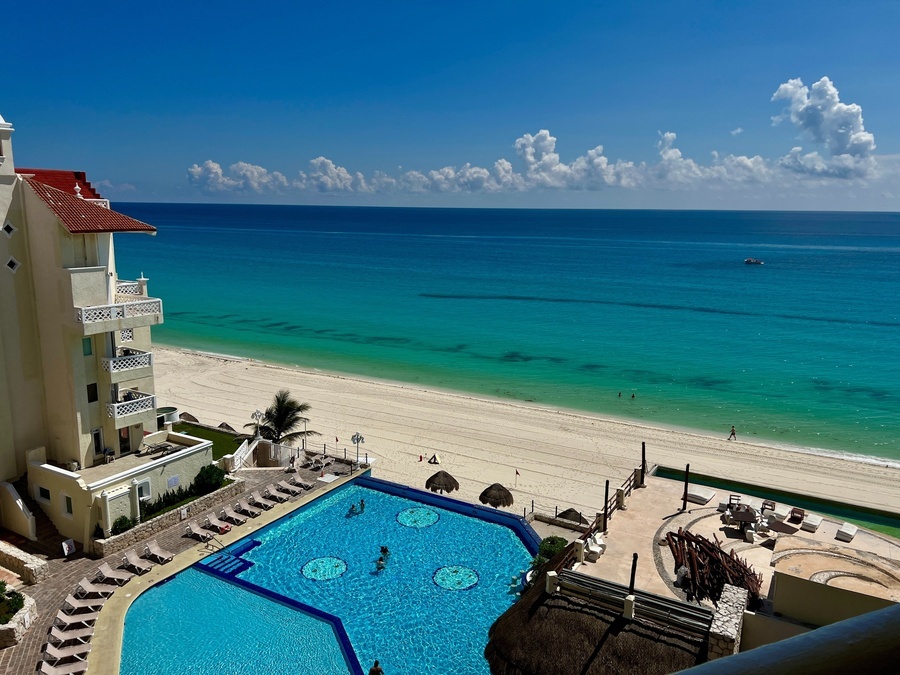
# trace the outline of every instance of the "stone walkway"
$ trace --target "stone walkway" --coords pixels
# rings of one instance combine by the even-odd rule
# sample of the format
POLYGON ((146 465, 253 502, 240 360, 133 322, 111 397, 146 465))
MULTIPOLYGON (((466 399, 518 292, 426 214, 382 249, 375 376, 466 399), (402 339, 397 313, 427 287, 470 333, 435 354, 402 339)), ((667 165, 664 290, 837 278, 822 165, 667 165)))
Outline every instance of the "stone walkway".
MULTIPOLYGON (((50 566, 50 576, 48 580, 32 586, 23 586, 20 590, 35 600, 38 616, 19 644, 0 651, 0 673, 34 673, 39 669, 49 628, 68 594, 73 593, 78 582, 85 577, 94 581, 99 565, 104 561, 114 568, 120 567, 124 551, 99 559, 89 558, 79 551, 68 558, 45 556, 50 566)), ((268 484, 288 477, 279 469, 247 469, 236 474, 245 481, 245 492, 201 513, 198 517, 199 522, 208 513, 214 510, 218 513, 225 504, 233 504, 241 497, 248 497, 252 490, 261 490, 268 484)), ((176 555, 197 545, 196 539, 185 536, 185 523, 178 524, 153 536, 162 547, 176 555)), ((324 490, 326 486, 316 480, 318 473, 300 470, 297 475, 316 486, 312 492, 324 490)), ((312 493, 307 491, 302 495, 292 497, 289 501, 296 501, 312 493)), ((137 546, 138 553, 143 554, 142 546, 137 546)), ((2 538, 9 533, 0 532, 2 538)), ((117 673, 117 663, 112 671, 117 673)))

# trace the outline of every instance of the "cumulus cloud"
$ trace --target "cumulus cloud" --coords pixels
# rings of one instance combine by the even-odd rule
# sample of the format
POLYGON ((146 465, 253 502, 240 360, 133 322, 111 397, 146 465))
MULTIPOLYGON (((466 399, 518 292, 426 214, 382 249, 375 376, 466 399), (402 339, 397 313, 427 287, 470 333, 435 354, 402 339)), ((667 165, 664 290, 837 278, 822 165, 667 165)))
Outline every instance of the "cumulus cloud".
POLYGON ((137 190, 136 186, 130 183, 124 182, 126 183, 113 184, 109 179, 104 179, 95 184, 102 189, 104 193, 113 193, 122 194, 134 192, 137 190))
MULTIPOLYGON (((211 159, 187 169, 189 182, 198 189, 213 194, 226 192, 262 194, 298 191, 328 194, 392 194, 508 193, 535 190, 590 190, 647 188, 673 190, 751 186, 773 183, 783 187, 808 181, 813 186, 829 181, 866 180, 885 173, 884 157, 876 158, 874 136, 865 129, 860 105, 841 103, 838 90, 826 76, 808 88, 797 78, 780 84, 771 101, 786 101, 786 107, 773 121, 790 121, 805 136, 820 147, 809 152, 798 146, 774 160, 755 156, 712 153, 711 160, 699 161, 681 152, 675 132, 660 133, 657 143, 658 159, 641 163, 607 157, 601 144, 566 162, 557 151, 557 139, 546 128, 519 136, 512 145, 513 159, 500 158, 486 168, 470 163, 433 169, 397 170, 393 175, 379 170, 368 176, 340 165, 323 155, 311 160, 306 170, 298 171, 295 178, 242 161, 229 166, 227 170, 211 159)), ((745 131, 740 126, 729 132, 736 137, 745 131)))

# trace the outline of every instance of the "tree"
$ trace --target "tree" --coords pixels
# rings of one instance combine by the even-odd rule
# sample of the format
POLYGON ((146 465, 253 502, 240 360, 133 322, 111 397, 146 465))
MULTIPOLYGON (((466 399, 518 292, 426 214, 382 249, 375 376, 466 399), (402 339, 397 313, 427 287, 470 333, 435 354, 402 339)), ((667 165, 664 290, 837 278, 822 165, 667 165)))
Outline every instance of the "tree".
POLYGON ((305 436, 316 436, 321 434, 312 430, 297 429, 309 420, 304 415, 310 408, 309 403, 302 403, 293 398, 288 390, 280 390, 275 395, 273 402, 265 411, 259 425, 255 422, 244 425, 253 429, 254 433, 262 438, 278 444, 288 444, 305 436))

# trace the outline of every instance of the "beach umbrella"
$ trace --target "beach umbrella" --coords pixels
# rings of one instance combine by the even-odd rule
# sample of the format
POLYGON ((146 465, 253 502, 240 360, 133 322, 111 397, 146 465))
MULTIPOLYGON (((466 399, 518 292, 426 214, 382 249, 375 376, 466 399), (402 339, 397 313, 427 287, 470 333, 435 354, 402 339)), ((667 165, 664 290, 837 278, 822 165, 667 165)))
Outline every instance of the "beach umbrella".
POLYGON ((457 480, 445 471, 441 470, 430 477, 426 480, 425 487, 433 492, 448 493, 459 489, 459 484, 457 480))
POLYGON ((499 483, 495 483, 484 490, 479 497, 481 503, 490 505, 496 508, 501 506, 508 507, 514 504, 513 496, 510 491, 499 483))
POLYGON ((577 523, 586 525, 590 524, 582 515, 582 514, 573 508, 569 508, 558 514, 557 518, 576 522, 577 523))
POLYGON ((196 423, 199 421, 196 417, 191 414, 187 412, 180 413, 180 420, 188 422, 196 423))
POLYGON ((223 429, 223 430, 236 433, 235 429, 231 427, 231 426, 224 422, 222 422, 218 427, 219 429, 223 429))

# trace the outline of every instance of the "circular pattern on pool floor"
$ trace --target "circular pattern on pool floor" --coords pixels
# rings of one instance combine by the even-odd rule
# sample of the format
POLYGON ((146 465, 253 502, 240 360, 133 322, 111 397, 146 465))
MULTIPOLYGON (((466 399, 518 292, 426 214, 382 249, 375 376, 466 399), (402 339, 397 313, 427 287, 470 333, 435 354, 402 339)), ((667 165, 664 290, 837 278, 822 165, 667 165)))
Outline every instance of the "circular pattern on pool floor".
POLYGON ((440 518, 440 514, 434 510, 424 507, 411 507, 398 513, 397 520, 400 524, 408 527, 420 529, 434 525, 440 518))
POLYGON ((301 571, 304 576, 309 579, 319 581, 331 580, 341 577, 347 570, 347 563, 343 560, 339 558, 330 556, 315 558, 309 561, 302 567, 301 571))
POLYGON ((435 584, 447 590, 465 590, 474 587, 479 581, 479 576, 475 570, 461 566, 453 565, 439 568, 433 575, 433 580, 435 584))

